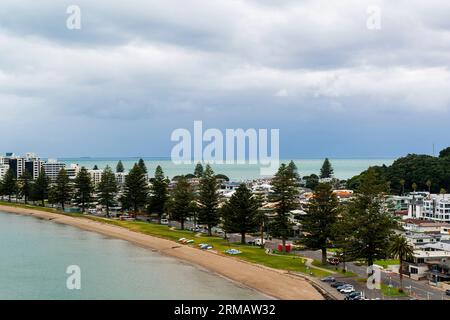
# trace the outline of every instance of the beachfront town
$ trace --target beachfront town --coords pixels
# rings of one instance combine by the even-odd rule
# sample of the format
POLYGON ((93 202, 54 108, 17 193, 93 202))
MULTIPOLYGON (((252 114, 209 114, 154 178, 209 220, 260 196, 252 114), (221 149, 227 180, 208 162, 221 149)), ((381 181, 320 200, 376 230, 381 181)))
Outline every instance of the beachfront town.
POLYGON ((23 205, 108 220, 155 224, 171 230, 192 230, 192 238, 180 236, 179 243, 193 246, 197 233, 207 240, 199 244, 199 249, 216 250, 225 238, 230 247, 224 253, 238 256, 250 247, 255 257, 246 257, 249 261, 285 270, 307 278, 321 288, 324 295, 332 299, 364 300, 369 299, 447 299, 450 294, 450 195, 446 191, 446 177, 437 177, 433 166, 441 167, 440 175, 449 175, 450 151, 447 147, 438 157, 411 155, 399 159, 390 166, 371 168, 346 181, 334 178, 332 163, 325 158, 320 174, 300 177, 294 163, 282 164, 275 176, 245 181, 231 181, 224 175, 215 173, 210 165, 197 164, 194 171, 170 179, 164 175, 163 168, 158 166, 154 174, 149 173, 142 159, 127 171, 120 160, 115 168, 85 168, 75 164, 68 164, 52 159, 44 160, 32 152, 21 156, 10 153, 0 156, 0 193, 3 205, 23 205), (366 285, 368 264, 381 270, 380 285, 371 291, 366 285), (430 175, 420 176, 428 171, 413 164, 430 165, 430 175), (286 257, 298 258, 286 262, 286 257), (259 245, 262 251, 254 251, 259 245))

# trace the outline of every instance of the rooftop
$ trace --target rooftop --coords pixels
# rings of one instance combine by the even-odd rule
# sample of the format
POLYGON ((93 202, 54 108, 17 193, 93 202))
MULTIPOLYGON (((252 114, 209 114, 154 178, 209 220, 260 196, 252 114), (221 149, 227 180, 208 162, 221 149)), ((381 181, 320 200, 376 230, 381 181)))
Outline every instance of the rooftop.
POLYGON ((423 245, 423 248, 428 248, 440 251, 449 251, 450 253, 450 243, 438 242, 434 243, 431 243, 423 245))
POLYGON ((414 257, 419 258, 439 258, 450 257, 450 251, 429 251, 419 250, 415 250, 414 253, 414 257))
POLYGON ((450 227, 450 224, 447 223, 435 222, 427 220, 423 220, 417 219, 407 218, 409 219, 404 219, 402 222, 405 224, 411 224, 418 225, 424 227, 438 227, 443 226, 450 227))

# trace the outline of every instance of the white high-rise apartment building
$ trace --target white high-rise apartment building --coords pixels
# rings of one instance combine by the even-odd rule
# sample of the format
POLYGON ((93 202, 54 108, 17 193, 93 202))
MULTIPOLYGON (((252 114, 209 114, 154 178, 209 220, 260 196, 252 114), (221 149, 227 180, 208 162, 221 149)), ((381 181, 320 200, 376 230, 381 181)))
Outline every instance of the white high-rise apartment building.
POLYGON ((12 170, 15 176, 18 177, 22 176, 27 171, 33 179, 37 178, 40 172, 43 162, 38 156, 33 153, 26 153, 25 157, 19 156, 14 155, 16 154, 11 153, 7 153, 5 157, 0 157, 0 165, 8 165, 12 170))
POLYGON ((116 182, 119 187, 122 187, 125 183, 125 179, 127 175, 127 173, 123 172, 116 172, 115 175, 116 182))
POLYGON ((60 170, 66 167, 66 164, 64 163, 58 162, 57 159, 48 159, 48 161, 43 164, 43 167, 45 171, 45 173, 50 179, 54 181, 57 177, 60 170))
POLYGON ((90 174, 91 178, 92 181, 95 186, 99 183, 100 183, 103 172, 103 170, 99 169, 93 170, 95 169, 89 169, 88 172, 90 174))
POLYGON ((3 179, 4 176, 9 169, 9 165, 7 164, 5 164, 1 163, 1 159, 0 161, 0 180, 3 179))

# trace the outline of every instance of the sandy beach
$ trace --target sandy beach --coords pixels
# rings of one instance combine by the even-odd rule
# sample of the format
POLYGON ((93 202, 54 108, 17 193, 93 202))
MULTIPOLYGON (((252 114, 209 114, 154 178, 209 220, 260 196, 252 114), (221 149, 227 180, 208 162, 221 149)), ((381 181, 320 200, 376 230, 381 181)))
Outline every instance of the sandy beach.
POLYGON ((121 227, 86 219, 67 216, 59 214, 30 209, 5 206, 0 206, 0 211, 32 216, 54 222, 70 225, 82 229, 121 239, 149 249, 155 250, 159 252, 199 266, 213 272, 270 296, 278 299, 295 300, 323 300, 323 297, 308 281, 296 276, 289 275, 287 272, 257 265, 234 258, 182 245, 172 241, 136 232, 121 227))

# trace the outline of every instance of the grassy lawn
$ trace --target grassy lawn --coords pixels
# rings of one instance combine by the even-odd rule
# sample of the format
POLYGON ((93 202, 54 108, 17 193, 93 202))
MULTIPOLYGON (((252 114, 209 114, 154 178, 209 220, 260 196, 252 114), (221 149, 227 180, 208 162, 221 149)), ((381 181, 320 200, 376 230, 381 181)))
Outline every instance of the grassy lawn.
MULTIPOLYGON (((225 255, 224 250, 232 248, 239 249, 242 253, 233 257, 272 268, 303 273, 318 277, 322 277, 330 275, 331 273, 313 268, 308 268, 305 264, 305 260, 300 257, 290 254, 278 255, 269 255, 265 253, 265 250, 257 246, 246 245, 242 245, 238 243, 230 243, 225 239, 218 237, 209 237, 203 234, 197 236, 195 232, 174 229, 167 226, 147 222, 135 221, 123 221, 74 213, 64 213, 65 215, 79 217, 122 227, 137 232, 176 241, 181 238, 193 239, 195 243, 191 245, 198 248, 198 244, 203 243, 207 243, 213 246, 213 250, 225 255)), ((63 214, 63 213, 54 209, 27 205, 4 202, 0 203, 5 205, 40 210, 48 212, 63 214)))
POLYGON ((385 284, 381 284, 381 288, 383 295, 393 297, 404 297, 409 296, 404 292, 399 292, 399 288, 392 287, 389 291, 389 286, 385 284))
POLYGON ((316 258, 312 263, 312 265, 318 267, 327 269, 331 271, 336 272, 340 275, 347 277, 353 277, 358 275, 354 273, 353 272, 349 271, 344 272, 341 267, 336 268, 336 266, 334 266, 327 264, 324 265, 320 260, 316 260, 316 258))
POLYGON ((377 260, 373 263, 379 265, 386 269, 390 265, 399 265, 399 260, 397 259, 387 259, 383 260, 377 260))
POLYGON ((146 222, 130 221, 121 221, 96 217, 84 216, 87 218, 106 223, 117 225, 128 229, 134 231, 150 235, 156 236, 175 241, 181 238, 194 239, 193 247, 200 243, 207 243, 213 246, 213 249, 221 253, 225 250, 232 248, 239 249, 242 253, 238 255, 234 255, 234 257, 250 262, 260 264, 272 268, 311 274, 317 277, 322 277, 332 274, 321 270, 315 269, 311 269, 307 270, 304 259, 291 254, 286 254, 279 256, 267 255, 264 249, 257 246, 245 245, 237 243, 231 243, 220 237, 210 237, 202 234, 199 236, 192 232, 172 229, 164 225, 155 224, 146 222))

